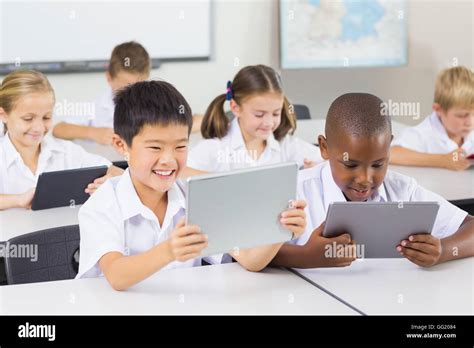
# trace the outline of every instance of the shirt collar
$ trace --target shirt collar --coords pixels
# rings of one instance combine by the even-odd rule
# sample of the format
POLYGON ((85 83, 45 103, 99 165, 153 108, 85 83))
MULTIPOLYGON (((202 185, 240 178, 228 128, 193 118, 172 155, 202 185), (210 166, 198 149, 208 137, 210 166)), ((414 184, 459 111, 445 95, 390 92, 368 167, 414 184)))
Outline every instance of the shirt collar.
POLYGON ((112 89, 113 88, 108 88, 104 94, 98 99, 99 106, 102 107, 109 109, 113 109, 115 108, 114 99, 114 93, 112 89))
POLYGON ((21 156, 20 155, 12 143, 9 136, 9 135, 8 131, 4 136, 3 138, 2 145, 4 151, 6 162, 6 166, 7 168, 17 160, 21 160, 21 156))
POLYGON ((55 139, 52 135, 46 135, 43 139, 42 143, 41 144, 41 152, 44 153, 42 152, 49 154, 55 152, 66 153, 66 148, 65 150, 64 144, 62 144, 55 139))
MULTIPOLYGON (((153 220, 157 221, 156 215, 146 206, 142 203, 136 191, 131 178, 129 169, 127 168, 120 178, 116 189, 117 197, 123 217, 124 221, 129 219, 135 216, 140 215, 149 220, 153 220)), ((185 200, 184 195, 175 182, 168 192, 168 203, 164 222, 162 226, 167 226, 170 219, 179 212, 180 209, 185 209, 185 200)))
MULTIPOLYGON (((245 143, 243 137, 237 117, 235 117, 231 122, 230 128, 229 130, 229 134, 231 138, 231 146, 232 150, 236 150, 240 149, 245 148, 245 143)), ((267 145, 265 151, 269 148, 274 151, 281 151, 280 143, 274 137, 273 133, 271 133, 267 140, 267 145)))
POLYGON ((431 125, 434 131, 440 135, 444 141, 451 142, 452 142, 452 139, 450 139, 445 128, 442 123, 438 114, 434 111, 433 112, 429 117, 431 125))
MULTIPOLYGON (((429 117, 431 126, 441 137, 445 142, 450 143, 455 143, 449 136, 447 132, 440 119, 439 115, 435 112, 433 112, 429 117)), ((470 149, 472 141, 471 134, 474 134, 474 131, 471 131, 467 136, 463 138, 463 141, 462 148, 466 149, 470 149)))
MULTIPOLYGON (((40 158, 43 161, 47 161, 53 154, 53 152, 59 152, 64 153, 66 152, 65 148, 58 143, 52 136, 46 135, 43 139, 41 143, 41 147, 40 158)), ((8 131, 3 138, 3 144, 2 144, 6 158, 6 167, 8 167, 18 160, 22 161, 21 156, 11 141, 8 131)))
MULTIPOLYGON (((327 162, 323 165, 321 177, 323 190, 323 203, 326 211, 328 211, 329 204, 335 202, 345 202, 347 201, 343 193, 334 180, 331 170, 329 162, 327 162)), ((368 201, 383 202, 388 202, 385 186, 384 184, 379 186, 376 192, 373 193, 371 197, 369 197, 368 201)))

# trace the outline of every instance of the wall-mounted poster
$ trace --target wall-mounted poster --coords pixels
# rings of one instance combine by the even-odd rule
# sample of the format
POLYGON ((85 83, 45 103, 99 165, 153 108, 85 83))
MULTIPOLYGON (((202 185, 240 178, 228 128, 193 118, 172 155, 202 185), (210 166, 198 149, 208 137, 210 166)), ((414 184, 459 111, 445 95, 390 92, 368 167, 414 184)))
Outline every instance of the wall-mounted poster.
POLYGON ((407 20, 406 5, 404 0, 280 0, 280 43, 281 67, 290 69, 295 68, 352 67, 387 66, 398 66, 407 64, 407 20))

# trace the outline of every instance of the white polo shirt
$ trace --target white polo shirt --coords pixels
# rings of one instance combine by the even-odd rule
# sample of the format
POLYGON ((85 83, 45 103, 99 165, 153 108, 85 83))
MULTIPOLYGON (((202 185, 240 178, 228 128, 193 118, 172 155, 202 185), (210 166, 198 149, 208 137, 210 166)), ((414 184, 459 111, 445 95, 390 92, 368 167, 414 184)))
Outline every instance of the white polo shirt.
POLYGON ((105 165, 110 166, 111 162, 100 156, 86 152, 83 148, 70 141, 62 140, 53 137, 49 135, 45 136, 41 144, 41 150, 38 161, 36 173, 31 172, 12 143, 8 134, 0 139, 0 194, 21 194, 36 186, 39 175, 44 172, 64 170, 89 167, 105 165))
MULTIPOLYGON (((167 240, 180 219, 185 216, 185 197, 176 182, 168 192, 168 204, 164 220, 161 226, 155 214, 142 203, 133 185, 128 168, 122 175, 107 180, 79 210, 80 239, 80 260, 77 278, 98 277, 103 275, 100 269, 98 262, 103 255, 110 252, 119 252, 127 256, 142 253, 167 240)), ((201 266, 201 257, 183 262, 173 261, 162 269, 166 269, 201 266)), ((215 263, 222 258, 222 254, 210 258, 211 263, 215 263)))
MULTIPOLYGON (((448 236, 456 232, 468 214, 438 195, 421 187, 413 178, 388 170, 383 183, 368 201, 381 202, 394 202, 437 201, 440 205, 438 213, 432 231, 432 235, 440 239, 448 236)), ((299 172, 298 183, 298 198, 306 200, 307 206, 305 209, 307 217, 307 225, 305 233, 296 240, 296 244, 303 245, 307 242, 313 230, 319 226, 326 218, 329 204, 335 202, 345 202, 346 199, 342 192, 335 182, 332 175, 330 165, 326 162, 314 167, 299 172)))
MULTIPOLYGON (((433 154, 445 154, 455 151, 458 147, 456 142, 449 138, 448 134, 436 112, 434 112, 427 117, 419 124, 417 126, 405 128, 399 136, 392 141, 392 146, 398 145, 414 151, 433 154)), ((461 146, 466 152, 469 155, 474 153, 474 130, 465 137, 463 145, 461 146)))
POLYGON ((73 124, 78 125, 96 127, 102 127, 113 128, 113 121, 115 106, 113 100, 114 95, 112 90, 113 89, 109 88, 100 96, 95 100, 93 106, 93 114, 58 116, 62 121, 73 124))
POLYGON ((271 164, 294 161, 298 163, 299 166, 303 166, 305 158, 317 162, 322 162, 319 148, 296 137, 291 135, 286 135, 281 141, 277 141, 272 134, 268 137, 266 147, 264 151, 256 161, 249 154, 246 148, 237 117, 231 121, 230 128, 227 135, 220 139, 216 138, 203 140, 191 149, 188 158, 187 166, 195 169, 212 172, 219 172, 271 164))

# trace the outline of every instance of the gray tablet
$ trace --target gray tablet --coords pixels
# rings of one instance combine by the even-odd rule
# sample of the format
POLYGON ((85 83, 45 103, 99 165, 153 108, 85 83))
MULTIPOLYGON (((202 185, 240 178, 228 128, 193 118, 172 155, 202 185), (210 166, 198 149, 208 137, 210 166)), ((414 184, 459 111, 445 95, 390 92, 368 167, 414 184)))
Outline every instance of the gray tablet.
POLYGON ((241 249, 287 241, 291 239, 292 233, 282 227, 279 221, 281 212, 288 208, 289 200, 296 200, 297 170, 297 164, 292 162, 267 166, 263 166, 228 172, 191 177, 187 179, 186 207, 187 223, 200 226, 203 233, 208 235, 209 246, 203 251, 202 256, 207 256, 241 249))
POLYGON ((58 171, 46 172, 39 175, 34 197, 32 203, 32 210, 38 210, 66 206, 83 204, 90 196, 89 194, 84 192, 88 184, 92 182, 97 178, 104 176, 107 172, 107 166, 92 167, 58 171))
POLYGON ((413 234, 424 233, 431 233, 439 208, 439 202, 337 202, 329 205, 323 237, 333 237, 345 233, 350 233, 357 246, 356 250, 358 257, 373 258, 392 258, 403 257, 396 251, 396 247, 403 240, 413 234))

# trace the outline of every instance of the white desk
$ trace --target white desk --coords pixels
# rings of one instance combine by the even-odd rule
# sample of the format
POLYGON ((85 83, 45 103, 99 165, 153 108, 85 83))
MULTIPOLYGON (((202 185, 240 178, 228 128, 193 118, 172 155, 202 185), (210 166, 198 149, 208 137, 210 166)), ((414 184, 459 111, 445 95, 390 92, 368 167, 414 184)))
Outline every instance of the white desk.
POLYGON ((80 142, 79 144, 88 152, 98 155, 102 156, 110 161, 123 161, 124 157, 119 154, 112 145, 104 145, 92 142, 80 142))
POLYGON ((237 314, 241 315, 254 314, 266 315, 272 314, 341 315, 358 315, 353 310, 287 270, 271 268, 259 273, 247 272, 238 263, 163 271, 123 292, 114 291, 104 278, 73 280, 4 286, 0 287, 0 315, 121 315, 218 314, 237 314))
POLYGON ((372 259, 358 260, 349 267, 341 268, 312 269, 308 270, 296 269, 297 272, 366 314, 373 315, 470 315, 474 314, 474 257, 445 263, 431 268, 421 268, 404 259, 372 259))
POLYGON ((446 199, 451 201, 466 200, 472 200, 474 204, 474 166, 464 171, 455 171, 439 168, 402 166, 390 165, 389 169, 414 178, 423 187, 440 195, 446 199))
POLYGON ((12 209, 0 211, 0 241, 5 241, 9 239, 20 235, 37 231, 49 228, 78 224, 78 218, 77 216, 80 205, 73 208, 67 207, 55 208, 35 211, 24 209, 12 209))

